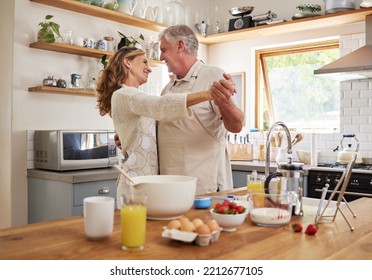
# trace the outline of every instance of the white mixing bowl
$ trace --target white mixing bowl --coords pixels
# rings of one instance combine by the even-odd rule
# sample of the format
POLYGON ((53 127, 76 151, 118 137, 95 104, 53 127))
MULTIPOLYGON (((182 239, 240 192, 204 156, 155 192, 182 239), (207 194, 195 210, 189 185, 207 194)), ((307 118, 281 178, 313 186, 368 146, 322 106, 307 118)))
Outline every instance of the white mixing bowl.
POLYGON ((137 184, 133 187, 135 192, 141 192, 147 194, 147 219, 154 220, 169 220, 176 219, 180 217, 193 206, 196 192, 196 183, 197 179, 196 177, 175 175, 155 175, 151 176, 144 176, 132 177, 132 180, 137 184))

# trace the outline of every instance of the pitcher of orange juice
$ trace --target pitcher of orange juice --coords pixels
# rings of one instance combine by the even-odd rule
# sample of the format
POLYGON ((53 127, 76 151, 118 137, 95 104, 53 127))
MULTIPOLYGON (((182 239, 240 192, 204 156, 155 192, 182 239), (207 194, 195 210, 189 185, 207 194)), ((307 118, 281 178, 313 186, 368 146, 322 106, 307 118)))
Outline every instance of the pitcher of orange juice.
MULTIPOLYGON (((261 174, 256 174, 258 173, 254 170, 251 174, 247 175, 247 190, 249 194, 257 193, 259 194, 263 194, 265 193, 264 188, 265 176, 261 174)), ((264 201, 263 197, 262 196, 262 200, 258 199, 255 200, 255 207, 263 207, 264 201)))

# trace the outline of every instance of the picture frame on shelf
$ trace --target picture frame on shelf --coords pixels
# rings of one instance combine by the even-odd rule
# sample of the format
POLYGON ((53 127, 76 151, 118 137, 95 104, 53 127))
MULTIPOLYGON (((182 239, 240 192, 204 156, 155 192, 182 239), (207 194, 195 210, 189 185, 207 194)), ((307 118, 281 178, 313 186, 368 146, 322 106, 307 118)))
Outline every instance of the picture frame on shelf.
POLYGON ((236 94, 234 95, 238 103, 238 107, 245 113, 245 72, 236 72, 232 73, 229 73, 231 76, 236 85, 236 94))

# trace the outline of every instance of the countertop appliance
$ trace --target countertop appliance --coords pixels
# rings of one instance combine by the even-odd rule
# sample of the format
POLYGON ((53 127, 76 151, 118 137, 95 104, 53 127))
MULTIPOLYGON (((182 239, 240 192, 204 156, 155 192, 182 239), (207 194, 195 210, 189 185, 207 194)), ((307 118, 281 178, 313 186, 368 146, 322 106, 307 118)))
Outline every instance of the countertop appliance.
POLYGON ((35 168, 60 171, 110 167, 118 163, 119 159, 117 149, 115 145, 114 138, 115 132, 106 130, 94 130, 90 131, 86 130, 75 131, 69 130, 36 130, 34 136, 35 168))
MULTIPOLYGON (((307 196, 313 198, 320 198, 322 190, 328 184, 329 186, 326 198, 328 198, 340 179, 346 167, 346 164, 340 164, 337 163, 333 164, 320 164, 316 167, 312 167, 308 170, 307 185, 307 196)), ((355 164, 344 196, 348 202, 355 200, 362 197, 372 197, 372 165, 368 164, 355 164)), ((336 195, 334 199, 338 199, 336 195)))
POLYGON ((372 14, 366 16, 366 45, 338 59, 333 62, 326 65, 314 71, 314 75, 319 75, 340 81, 354 80, 361 79, 372 78, 372 14))
POLYGON ((240 18, 234 18, 229 20, 229 31, 238 30, 267 24, 273 21, 273 19, 277 17, 277 15, 269 10, 267 13, 256 15, 250 15, 254 8, 255 7, 249 6, 245 6, 243 7, 236 7, 229 10, 230 14, 240 18))

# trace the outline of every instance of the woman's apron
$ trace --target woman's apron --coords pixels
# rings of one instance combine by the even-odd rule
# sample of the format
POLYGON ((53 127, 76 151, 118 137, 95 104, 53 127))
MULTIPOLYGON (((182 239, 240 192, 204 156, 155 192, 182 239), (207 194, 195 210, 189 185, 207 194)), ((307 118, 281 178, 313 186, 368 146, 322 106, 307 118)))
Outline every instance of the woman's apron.
MULTIPOLYGON (((172 122, 158 122, 158 138, 159 160, 160 174, 165 175, 184 175, 198 177, 196 194, 208 193, 217 191, 218 187, 218 182, 221 178, 218 177, 219 172, 221 155, 225 150, 225 140, 220 142, 208 132, 199 120, 198 115, 202 114, 201 109, 194 105, 193 110, 195 116, 191 119, 172 122)), ((202 65, 198 66, 192 75, 186 92, 192 92, 198 73, 202 65)), ((170 88, 169 91, 176 92, 170 88)))

